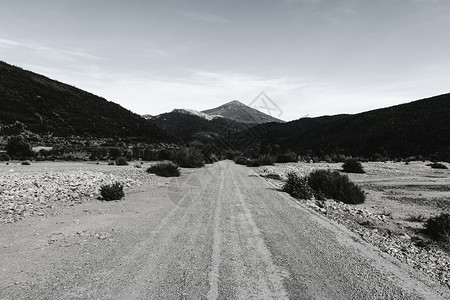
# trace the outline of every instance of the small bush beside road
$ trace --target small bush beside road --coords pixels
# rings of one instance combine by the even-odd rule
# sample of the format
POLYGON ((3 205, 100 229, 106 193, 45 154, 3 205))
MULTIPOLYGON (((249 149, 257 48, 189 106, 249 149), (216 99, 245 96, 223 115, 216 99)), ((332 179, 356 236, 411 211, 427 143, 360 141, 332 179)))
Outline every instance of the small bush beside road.
POLYGON ((116 161, 116 165, 119 166, 124 166, 128 165, 128 163, 124 157, 119 157, 116 161))
POLYGON ((289 173, 287 181, 282 190, 287 192, 295 198, 304 199, 309 199, 314 198, 322 200, 323 199, 332 199, 349 204, 357 204, 364 203, 365 199, 365 193, 354 183, 350 181, 347 175, 341 175, 338 171, 322 170, 316 170, 306 177, 301 177, 293 173, 289 173))
POLYGON ((100 188, 100 193, 103 199, 107 201, 119 200, 123 197, 124 197, 123 185, 119 182, 115 182, 115 183, 107 185, 102 185, 100 188))
POLYGON ((308 178, 304 177, 302 177, 294 173, 289 173, 288 176, 287 180, 285 184, 282 189, 286 192, 288 193, 295 198, 300 199, 310 199, 314 197, 314 192, 311 188, 308 183, 308 178))
POLYGON ((187 149, 183 149, 179 150, 172 154, 171 160, 176 164, 181 167, 188 168, 199 168, 204 166, 204 164, 205 160, 203 154, 198 150, 193 148, 189 148, 187 149))
POLYGON ((152 166, 147 169, 147 173, 149 173, 157 175, 163 177, 176 177, 180 176, 180 171, 178 165, 171 163, 159 163, 152 166))
POLYGON ((365 202, 365 193, 354 183, 350 181, 347 175, 341 175, 338 171, 322 170, 316 170, 311 173, 308 178, 308 185, 314 190, 314 194, 317 199, 322 199, 329 198, 349 204, 360 204, 365 202))
POLYGON ((429 166, 434 169, 448 169, 448 167, 442 163, 436 162, 430 164, 427 166, 429 166))
POLYGON ((358 160, 354 159, 347 159, 342 166, 343 170, 343 172, 350 173, 365 173, 365 172, 362 165, 358 160))
POLYGON ((446 243, 450 243, 450 214, 446 213, 443 213, 438 216, 428 219, 425 224, 425 233, 426 233, 435 240, 446 243))

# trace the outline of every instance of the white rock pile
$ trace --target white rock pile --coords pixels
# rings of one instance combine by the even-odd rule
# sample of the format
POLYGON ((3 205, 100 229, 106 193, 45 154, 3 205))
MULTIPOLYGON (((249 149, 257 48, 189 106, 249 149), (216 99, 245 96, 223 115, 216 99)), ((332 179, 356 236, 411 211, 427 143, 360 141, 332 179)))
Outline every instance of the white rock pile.
POLYGON ((118 181, 122 183, 126 188, 138 182, 131 178, 91 171, 63 171, 61 172, 33 172, 17 173, 13 172, 0 174, 0 222, 5 222, 10 223, 27 217, 33 215, 43 215, 57 205, 72 205, 75 203, 79 203, 86 199, 98 197, 100 185, 111 184, 118 181))

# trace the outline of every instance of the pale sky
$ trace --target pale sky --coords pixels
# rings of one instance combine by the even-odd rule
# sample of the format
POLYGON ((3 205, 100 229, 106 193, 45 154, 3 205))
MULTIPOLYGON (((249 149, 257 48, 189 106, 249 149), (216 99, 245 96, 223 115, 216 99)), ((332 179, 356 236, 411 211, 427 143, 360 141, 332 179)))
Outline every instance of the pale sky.
POLYGON ((450 0, 203 0, 168 0, 160 1, 126 0, 0 0, 0 60, 75 86, 120 104, 136 113, 156 115, 177 108, 201 110, 212 108, 233 100, 249 104, 263 91, 283 112, 274 116, 286 120, 297 119, 305 115, 316 116, 343 113, 355 113, 420 99, 450 92, 450 0))

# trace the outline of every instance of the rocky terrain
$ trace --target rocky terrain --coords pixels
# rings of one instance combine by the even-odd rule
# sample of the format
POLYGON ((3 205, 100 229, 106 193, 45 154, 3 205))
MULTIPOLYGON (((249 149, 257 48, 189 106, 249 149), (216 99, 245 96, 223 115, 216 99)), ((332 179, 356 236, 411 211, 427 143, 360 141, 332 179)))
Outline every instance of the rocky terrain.
MULTIPOLYGON (((450 253, 444 250, 430 240, 421 231, 424 221, 431 216, 450 211, 450 171, 430 169, 425 162, 397 163, 363 163, 366 174, 349 174, 350 179, 358 183, 368 195, 365 204, 355 205, 350 205, 332 200, 319 201, 315 200, 299 200, 300 202, 321 214, 342 224, 356 233, 365 241, 375 246, 383 252, 438 280, 444 285, 450 288, 450 253)), ((294 172, 303 176, 307 175, 315 169, 340 169, 340 164, 314 163, 295 163, 255 168, 256 172, 277 187, 281 188, 289 172, 294 172), (273 179, 275 174, 280 176, 281 180, 273 179)))
MULTIPOLYGON (((450 289, 450 254, 427 238, 421 231, 425 219, 445 211, 450 211, 450 170, 434 170, 427 166, 425 162, 412 162, 407 165, 403 163, 364 163, 366 174, 349 174, 350 178, 361 186, 367 192, 367 202, 359 205, 350 205, 332 200, 319 201, 315 200, 300 200, 301 203, 319 213, 347 227, 361 237, 361 239, 375 246, 383 253, 411 266, 425 275, 437 280, 450 289)), ((137 190, 143 183, 164 187, 168 181, 145 173, 147 165, 138 163, 122 167, 91 163, 70 163, 40 162, 28 166, 15 163, 0 165, 0 223, 11 223, 35 216, 44 217, 56 214, 61 208, 99 199, 99 186, 119 181, 124 184, 126 191, 137 190)), ((265 166, 252 169, 276 187, 281 188, 284 180, 289 172, 295 172, 304 176, 316 169, 339 169, 341 164, 313 163, 291 163, 272 166, 265 166), (281 180, 273 179, 275 174, 280 176, 281 180)), ((76 233, 84 238, 90 235, 97 239, 107 238, 111 233, 97 232, 81 231, 76 233)))
POLYGON ((143 178, 148 176, 143 169, 132 166, 120 167, 90 164, 70 163, 33 163, 29 166, 24 166, 20 164, 11 164, 0 166, 0 222, 11 223, 35 215, 40 216, 54 212, 56 208, 65 205, 71 206, 78 203, 98 198, 100 186, 116 182, 120 182, 124 185, 125 189, 138 186, 143 178))

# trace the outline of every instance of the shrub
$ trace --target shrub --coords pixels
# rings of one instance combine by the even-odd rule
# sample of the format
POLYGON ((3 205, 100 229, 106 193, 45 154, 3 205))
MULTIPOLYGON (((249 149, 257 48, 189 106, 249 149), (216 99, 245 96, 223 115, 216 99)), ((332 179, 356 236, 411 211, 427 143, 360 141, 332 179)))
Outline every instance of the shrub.
POLYGON ((359 204, 365 202, 365 193, 354 183, 350 181, 347 175, 340 174, 338 171, 322 170, 316 170, 311 173, 308 178, 308 183, 314 192, 315 197, 318 199, 330 198, 339 201, 350 204, 359 204))
POLYGON ((143 160, 150 161, 155 161, 159 160, 159 156, 158 151, 154 150, 150 148, 145 148, 143 154, 143 160))
POLYGON ((103 199, 107 201, 115 200, 119 200, 123 197, 124 197, 123 185, 118 182, 113 183, 115 184, 106 185, 102 185, 100 188, 100 193, 103 199))
POLYGON ((246 165, 249 167, 257 167, 261 166, 261 162, 257 159, 250 159, 248 160, 246 165))
POLYGON ((298 199, 309 199, 313 198, 314 194, 314 192, 309 185, 308 180, 307 178, 298 176, 297 174, 290 172, 292 173, 288 173, 288 176, 287 181, 284 185, 282 189, 284 191, 288 193, 292 196, 298 199))
POLYGON ((0 161, 9 161, 11 159, 9 155, 4 153, 3 153, 1 154, 0 155, 0 161))
POLYGON ((166 149, 162 149, 158 151, 158 160, 167 160, 171 159, 173 150, 166 149))
POLYGON ((29 143, 28 142, 23 136, 19 135, 20 136, 15 136, 10 138, 7 143, 6 148, 7 154, 13 156, 26 157, 30 157, 34 156, 34 154, 29 143))
POLYGON ((269 174, 264 175, 260 175, 263 177, 276 180, 282 180, 281 176, 278 174, 273 173, 269 173, 269 174))
POLYGON ((42 150, 39 151, 39 155, 42 157, 48 157, 53 155, 53 150, 40 149, 42 150))
POLYGON ((148 173, 156 174, 156 175, 164 177, 176 177, 180 176, 180 172, 178 166, 178 165, 171 163, 161 163, 150 166, 147 170, 148 173))
POLYGON ((447 169, 449 168, 445 165, 441 163, 435 162, 431 164, 429 164, 427 165, 434 169, 447 169))
POLYGON ((234 160, 239 157, 243 157, 243 153, 241 151, 235 150, 228 150, 223 154, 222 158, 231 160, 235 161, 234 160))
POLYGON ((296 153, 292 152, 287 152, 289 153, 284 153, 277 156, 276 162, 279 163, 297 162, 298 162, 298 157, 296 153))
POLYGON ((115 147, 109 149, 109 158, 114 160, 117 159, 123 155, 123 151, 119 148, 115 147))
POLYGON ((128 165, 128 163, 124 157, 119 157, 116 161, 116 165, 119 166, 124 166, 128 165))
POLYGON ((196 168, 203 167, 204 165, 204 157, 202 153, 198 150, 193 148, 187 148, 189 149, 184 149, 176 151, 173 155, 172 160, 174 163, 181 167, 190 168, 196 168))
POLYGON ((436 240, 439 241, 449 242, 450 240, 450 214, 446 213, 443 213, 438 216, 434 217, 433 217, 427 220, 425 224, 425 233, 426 233, 436 240))
POLYGON ((362 165, 358 160, 354 159, 347 159, 342 166, 344 172, 351 173, 365 173, 364 169, 363 169, 362 165))
POLYGON ((422 215, 421 214, 415 215, 410 214, 407 219, 407 221, 414 222, 421 222, 425 221, 425 217, 422 215))
POLYGON ((276 161, 276 158, 274 156, 268 155, 261 155, 257 160, 260 165, 274 165, 276 161))
POLYGON ((249 159, 244 157, 245 156, 238 156, 237 158, 236 156, 233 160, 236 164, 245 165, 247 165, 249 163, 249 159))
POLYGON ((112 162, 108 162, 108 165, 115 165, 115 163, 111 161, 112 162))

